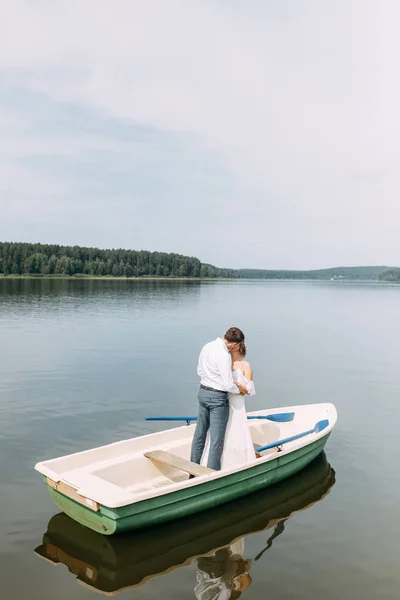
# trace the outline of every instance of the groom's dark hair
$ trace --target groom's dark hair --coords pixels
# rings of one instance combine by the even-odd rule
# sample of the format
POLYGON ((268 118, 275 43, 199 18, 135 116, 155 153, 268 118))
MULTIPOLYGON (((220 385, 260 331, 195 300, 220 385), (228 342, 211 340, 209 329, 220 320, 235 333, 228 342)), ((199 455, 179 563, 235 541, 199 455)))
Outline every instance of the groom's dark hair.
POLYGON ((243 333, 240 329, 235 327, 231 327, 226 331, 225 336, 224 336, 227 341, 231 343, 240 343, 244 341, 245 337, 243 333))

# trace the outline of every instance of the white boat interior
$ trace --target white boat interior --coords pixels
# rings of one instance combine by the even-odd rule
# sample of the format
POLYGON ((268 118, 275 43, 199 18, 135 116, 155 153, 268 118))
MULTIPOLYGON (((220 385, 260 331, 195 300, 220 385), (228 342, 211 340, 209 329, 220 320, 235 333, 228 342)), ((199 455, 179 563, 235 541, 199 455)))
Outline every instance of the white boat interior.
POLYGON ((321 403, 248 412, 248 416, 260 415, 264 417, 281 413, 294 412, 293 420, 286 422, 276 422, 265 419, 248 420, 255 449, 273 443, 310 431, 305 435, 282 444, 279 449, 275 446, 260 452, 261 457, 257 458, 255 453, 253 462, 227 470, 215 471, 190 463, 190 452, 195 423, 172 428, 38 463, 34 468, 47 478, 50 485, 67 495, 75 494, 74 499, 95 510, 101 505, 112 508, 116 508, 175 491, 184 487, 199 485, 213 478, 219 478, 227 475, 276 458, 313 442, 329 433, 336 423, 337 415, 335 405, 321 403), (324 420, 324 428, 320 431, 314 431, 315 424, 324 420), (189 479, 189 473, 195 476, 189 479))

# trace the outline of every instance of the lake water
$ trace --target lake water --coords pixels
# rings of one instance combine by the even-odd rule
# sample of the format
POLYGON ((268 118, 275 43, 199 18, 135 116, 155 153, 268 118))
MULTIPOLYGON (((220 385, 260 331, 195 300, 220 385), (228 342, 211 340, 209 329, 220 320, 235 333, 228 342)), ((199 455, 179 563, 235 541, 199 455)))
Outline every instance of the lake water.
MULTIPOLYGON (((399 463, 400 381, 398 335, 400 328, 400 286, 327 282, 184 282, 28 280, 0 280, 0 595, 8 600, 61 600, 95 598, 99 592, 120 592, 122 598, 194 599, 199 569, 220 574, 228 587, 239 581, 244 599, 398 599, 400 586, 399 463), (248 410, 327 401, 336 404, 339 421, 328 442, 325 454, 297 477, 222 510, 218 509, 159 529, 114 540, 83 530, 57 511, 34 467, 35 462, 161 429, 163 425, 144 421, 145 415, 196 413, 198 380, 195 368, 201 346, 234 325, 244 329, 258 394, 247 401, 248 410)), ((203 596, 204 600, 230 597, 226 595, 203 596)))

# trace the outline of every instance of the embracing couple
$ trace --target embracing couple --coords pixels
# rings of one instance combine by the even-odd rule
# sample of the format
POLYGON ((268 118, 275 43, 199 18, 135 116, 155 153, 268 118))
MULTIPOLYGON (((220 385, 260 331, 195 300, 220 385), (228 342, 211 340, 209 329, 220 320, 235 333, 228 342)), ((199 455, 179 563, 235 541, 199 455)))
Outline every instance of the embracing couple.
POLYGON ((202 349, 199 358, 197 371, 201 381, 198 395, 199 407, 198 417, 191 450, 191 462, 204 465, 215 470, 234 467, 254 460, 256 456, 250 433, 244 400, 244 395, 255 395, 252 370, 250 363, 244 360, 246 354, 245 337, 240 329, 233 327, 228 329, 224 336, 206 344, 202 349))

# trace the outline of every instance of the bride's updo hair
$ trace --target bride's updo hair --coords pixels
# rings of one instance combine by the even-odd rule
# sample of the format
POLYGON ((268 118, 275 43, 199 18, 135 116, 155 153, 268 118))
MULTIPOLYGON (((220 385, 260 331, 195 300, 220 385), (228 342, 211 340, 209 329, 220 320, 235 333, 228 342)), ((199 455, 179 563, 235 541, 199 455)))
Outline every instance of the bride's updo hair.
POLYGON ((247 351, 245 343, 242 341, 239 346, 239 351, 242 357, 244 358, 246 355, 247 351))

